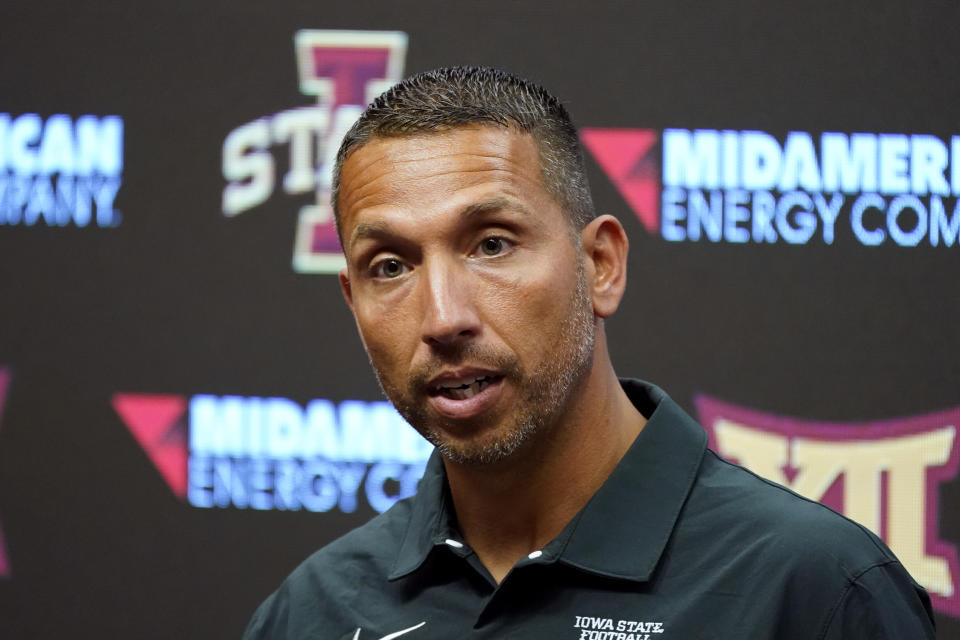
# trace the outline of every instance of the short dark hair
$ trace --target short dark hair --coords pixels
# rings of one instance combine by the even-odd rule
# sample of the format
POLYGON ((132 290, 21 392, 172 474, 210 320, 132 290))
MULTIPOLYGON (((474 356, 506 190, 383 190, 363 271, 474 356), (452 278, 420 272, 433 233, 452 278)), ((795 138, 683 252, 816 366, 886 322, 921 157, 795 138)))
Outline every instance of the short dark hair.
POLYGON ((515 128, 531 134, 538 145, 542 175, 546 189, 566 211, 574 229, 582 229, 595 215, 584 167, 584 161, 576 130, 567 111, 558 99, 536 84, 504 71, 487 67, 460 66, 435 69, 412 76, 400 82, 375 99, 346 134, 339 149, 334 166, 331 199, 339 228, 338 196, 343 162, 352 151, 378 137, 401 137, 448 130, 463 125, 478 124, 515 128))

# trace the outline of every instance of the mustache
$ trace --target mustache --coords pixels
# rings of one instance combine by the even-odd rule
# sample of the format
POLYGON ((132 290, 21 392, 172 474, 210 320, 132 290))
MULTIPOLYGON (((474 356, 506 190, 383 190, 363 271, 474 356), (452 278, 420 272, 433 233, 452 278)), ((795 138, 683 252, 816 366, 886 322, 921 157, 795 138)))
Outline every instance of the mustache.
POLYGON ((429 359, 416 365, 411 372, 409 380, 409 388, 413 391, 423 391, 430 381, 447 368, 466 365, 493 370, 505 377, 518 377, 522 372, 518 359, 513 353, 490 346, 468 342, 461 344, 435 346, 432 350, 429 359))

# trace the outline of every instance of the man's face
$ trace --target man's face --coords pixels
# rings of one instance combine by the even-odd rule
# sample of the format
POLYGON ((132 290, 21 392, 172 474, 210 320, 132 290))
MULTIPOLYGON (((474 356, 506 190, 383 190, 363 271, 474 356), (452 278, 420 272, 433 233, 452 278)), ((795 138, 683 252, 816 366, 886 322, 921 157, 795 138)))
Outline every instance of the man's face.
POLYGON ((595 320, 584 264, 566 214, 543 186, 536 143, 530 135, 510 129, 477 126, 413 137, 374 139, 351 154, 343 165, 339 205, 347 266, 340 278, 372 364, 384 391, 400 413, 450 460, 466 464, 498 462, 536 436, 548 433, 565 411, 570 397, 592 362, 595 320))

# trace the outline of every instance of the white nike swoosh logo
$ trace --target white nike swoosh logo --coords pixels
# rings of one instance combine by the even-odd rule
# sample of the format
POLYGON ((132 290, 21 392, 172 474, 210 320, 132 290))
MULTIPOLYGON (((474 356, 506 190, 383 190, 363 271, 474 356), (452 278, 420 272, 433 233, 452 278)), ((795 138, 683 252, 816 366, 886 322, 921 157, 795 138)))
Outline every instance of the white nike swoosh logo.
MULTIPOLYGON (((387 635, 378 640, 391 640, 424 626, 426 625, 426 620, 416 625, 387 635)), ((353 637, 353 640, 359 640, 359 636, 361 631, 361 627, 358 627, 353 637)))

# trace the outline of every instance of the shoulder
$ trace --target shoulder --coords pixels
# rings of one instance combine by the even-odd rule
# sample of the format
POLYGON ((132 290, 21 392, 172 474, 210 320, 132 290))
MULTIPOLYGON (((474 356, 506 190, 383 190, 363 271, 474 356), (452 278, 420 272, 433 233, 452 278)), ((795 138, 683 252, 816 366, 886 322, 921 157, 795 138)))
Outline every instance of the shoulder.
POLYGON ((739 545, 750 546, 768 556, 779 556, 796 564, 801 558, 806 566, 813 562, 829 566, 848 581, 874 566, 896 561, 895 556, 873 532, 818 502, 805 498, 785 487, 761 477, 739 466, 725 461, 709 449, 704 456, 699 475, 689 498, 687 517, 701 524, 711 521, 714 526, 733 532, 739 545))
MULTIPOLYGON (((724 460, 708 449, 679 522, 673 553, 682 554, 688 549, 699 556, 700 566, 719 568, 703 580, 729 588, 733 584, 758 584, 750 599, 755 604, 762 602, 784 620, 793 620, 798 628, 809 623, 819 638, 844 638, 933 637, 928 594, 913 580, 884 542, 870 530, 829 508, 724 460), (901 628, 905 633, 899 636, 852 630, 866 618, 878 620, 890 628, 901 628)), ((741 591, 750 587, 734 586, 741 591)))
POLYGON ((352 614, 365 586, 373 582, 385 582, 397 559, 398 550, 408 527, 410 511, 410 499, 400 501, 387 511, 318 550, 301 563, 259 607, 250 622, 244 635, 244 640, 260 640, 286 638, 326 638, 323 630, 337 627, 339 622, 354 619, 352 614))
POLYGON ((716 554, 718 559, 740 553, 743 570, 762 568, 769 580, 776 580, 782 584, 813 585, 838 591, 873 567, 897 562, 896 557, 873 532, 827 507, 729 462, 708 450, 704 455, 700 470, 683 511, 678 530, 687 545, 692 545, 704 552, 716 554))

